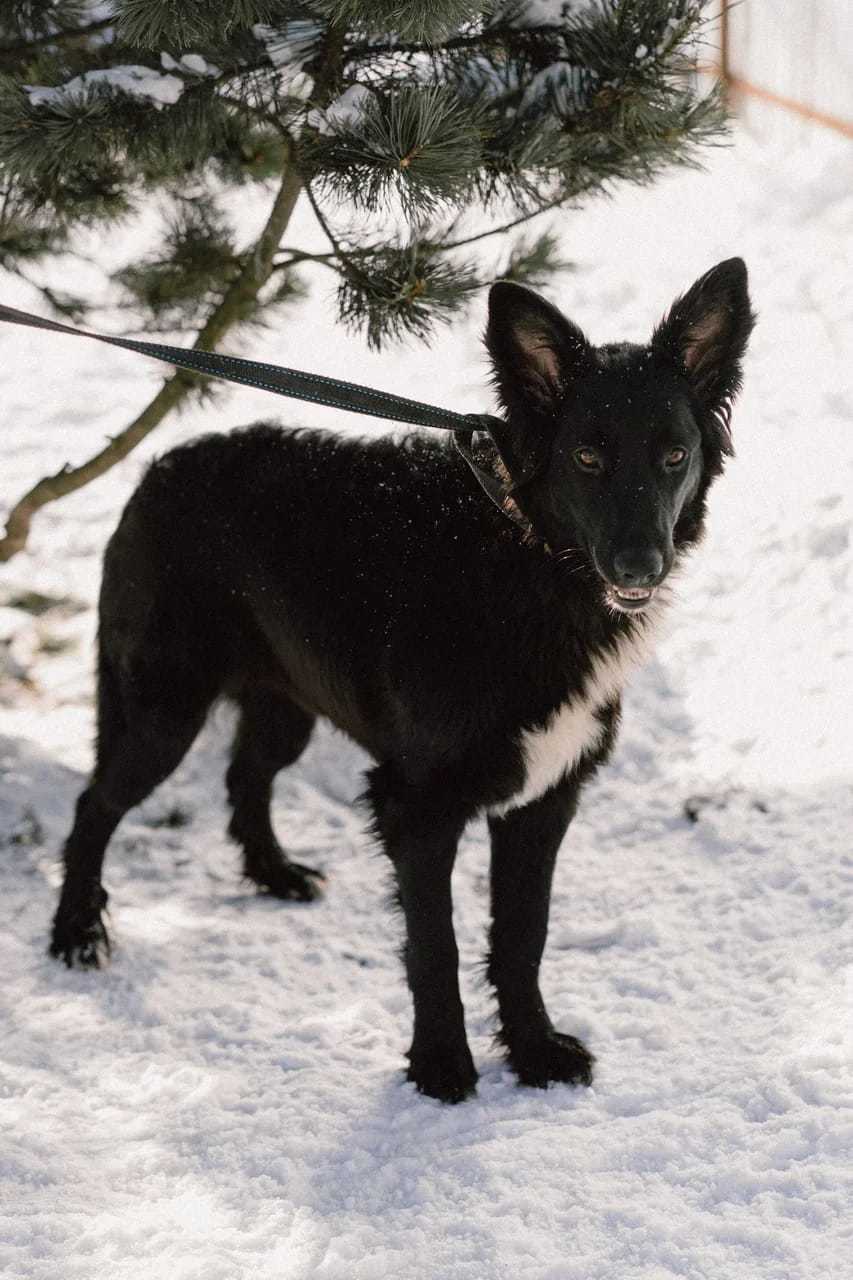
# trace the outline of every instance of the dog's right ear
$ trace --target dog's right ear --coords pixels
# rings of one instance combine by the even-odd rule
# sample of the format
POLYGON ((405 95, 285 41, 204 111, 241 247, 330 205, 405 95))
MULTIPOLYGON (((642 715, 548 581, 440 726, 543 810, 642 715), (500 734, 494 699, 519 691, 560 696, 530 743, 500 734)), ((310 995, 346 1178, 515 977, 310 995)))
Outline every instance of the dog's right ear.
POLYGON ((485 341, 492 360, 494 377, 502 404, 509 410, 551 417, 561 397, 573 379, 591 365, 591 349, 582 332, 551 304, 528 288, 508 281, 501 281, 492 286, 489 297, 489 315, 485 341))
POLYGON ((652 337, 651 347, 674 363, 688 380, 698 401, 710 415, 710 424, 718 447, 723 453, 732 454, 729 424, 732 403, 741 386, 743 357, 755 320, 749 298, 746 266, 741 258, 731 258, 720 263, 702 276, 682 297, 678 298, 652 337))

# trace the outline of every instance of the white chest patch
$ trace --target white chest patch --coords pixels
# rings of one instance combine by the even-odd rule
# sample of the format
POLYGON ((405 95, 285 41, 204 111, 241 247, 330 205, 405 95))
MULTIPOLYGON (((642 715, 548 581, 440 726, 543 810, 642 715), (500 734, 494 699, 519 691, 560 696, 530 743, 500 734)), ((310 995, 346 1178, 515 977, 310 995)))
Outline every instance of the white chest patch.
POLYGON ((581 689, 556 709, 541 727, 522 731, 520 741, 525 764, 525 780, 522 788, 507 800, 489 808, 490 815, 501 816, 510 810, 521 807, 542 795, 574 767, 585 753, 595 750, 601 743, 605 729, 596 713, 620 693, 631 676, 650 656, 660 627, 662 608, 659 603, 637 620, 633 636, 621 638, 615 647, 597 654, 581 689))

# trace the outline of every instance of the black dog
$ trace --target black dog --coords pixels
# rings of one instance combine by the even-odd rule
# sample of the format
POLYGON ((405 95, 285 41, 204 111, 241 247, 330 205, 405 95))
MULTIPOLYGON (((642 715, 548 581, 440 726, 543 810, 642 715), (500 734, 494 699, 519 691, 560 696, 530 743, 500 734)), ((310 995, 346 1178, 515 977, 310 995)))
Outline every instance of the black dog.
POLYGON ((752 320, 743 261, 734 258, 715 267, 675 304, 648 344, 594 347, 556 309, 524 287, 500 282, 491 291, 487 343, 506 417, 499 455, 481 445, 478 457, 502 482, 527 477, 508 502, 520 528, 486 500, 460 455, 442 438, 362 441, 262 425, 230 435, 209 436, 172 451, 149 468, 106 550, 100 608, 97 764, 65 848, 65 877, 50 950, 69 964, 97 965, 110 946, 100 913, 108 898, 100 883, 105 846, 123 815, 176 768, 219 694, 235 700, 242 713, 226 784, 233 813, 228 832, 243 848, 245 876, 281 898, 311 899, 319 892, 319 873, 289 860, 270 826, 270 798, 274 775, 300 757, 318 714, 346 731, 374 757, 366 794, 377 835, 394 868, 407 931, 405 962, 415 1009, 408 1077, 426 1094, 454 1102, 473 1092, 477 1076, 466 1039, 451 915, 450 874, 460 833, 473 814, 486 812, 492 840, 489 978, 496 989, 503 1046, 521 1083, 590 1082, 593 1057, 577 1039, 554 1030, 537 987, 555 858, 585 783, 613 748, 621 687, 648 650, 669 590, 663 583, 680 554, 700 539, 707 491, 731 450, 728 423, 752 320))

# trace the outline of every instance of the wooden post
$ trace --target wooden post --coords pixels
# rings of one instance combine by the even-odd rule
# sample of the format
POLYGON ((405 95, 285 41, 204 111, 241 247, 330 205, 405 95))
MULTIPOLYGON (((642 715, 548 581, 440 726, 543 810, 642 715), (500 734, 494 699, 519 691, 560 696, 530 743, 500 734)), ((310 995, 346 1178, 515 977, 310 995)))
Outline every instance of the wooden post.
POLYGON ((722 86, 724 95, 728 98, 730 81, 729 47, 729 0, 722 0, 720 15, 720 47, 719 76, 722 86))

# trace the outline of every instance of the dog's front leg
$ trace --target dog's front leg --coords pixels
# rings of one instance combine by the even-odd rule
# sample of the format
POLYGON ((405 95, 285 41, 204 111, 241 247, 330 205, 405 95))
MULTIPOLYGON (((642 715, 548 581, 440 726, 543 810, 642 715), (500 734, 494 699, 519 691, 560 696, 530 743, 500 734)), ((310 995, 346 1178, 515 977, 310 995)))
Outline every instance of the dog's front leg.
POLYGON ((488 820, 491 837, 491 894, 492 918, 487 976, 496 989, 501 1027, 499 1037, 506 1049, 508 1061, 521 1083, 545 1088, 550 1081, 591 1084, 593 1057, 579 1040, 555 1030, 546 1011, 538 983, 540 963, 546 939, 552 877, 557 851, 577 806, 579 783, 570 776, 533 803, 488 820))
POLYGON ((405 916, 406 936, 404 955, 407 976, 414 1003, 414 1031, 409 1056, 408 1077, 421 1092, 446 1102, 458 1102, 475 1092, 477 1076, 466 1038, 463 1009, 458 986, 458 953, 452 923, 451 874, 464 819, 414 788, 392 782, 387 768, 372 771, 368 793, 374 813, 375 827, 394 866, 398 895, 405 916))

